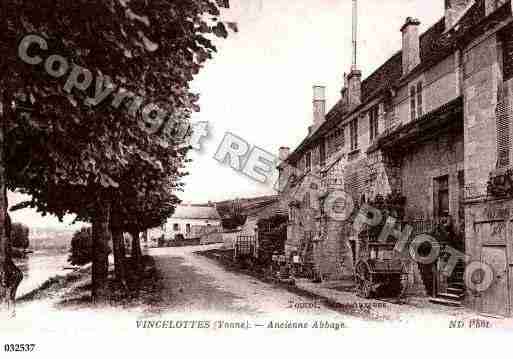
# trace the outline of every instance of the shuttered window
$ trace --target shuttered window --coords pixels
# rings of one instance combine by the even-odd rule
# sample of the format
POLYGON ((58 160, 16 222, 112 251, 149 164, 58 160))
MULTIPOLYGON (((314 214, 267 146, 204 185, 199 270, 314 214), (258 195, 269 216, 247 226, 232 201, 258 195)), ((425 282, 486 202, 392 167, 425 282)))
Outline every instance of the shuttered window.
POLYGON ((497 164, 499 168, 505 167, 510 165, 510 150, 511 146, 510 133, 510 125, 509 110, 507 100, 505 95, 504 97, 504 91, 503 86, 500 86, 498 94, 498 103, 496 109, 496 119, 497 141, 497 164))
POLYGON ((513 24, 507 26, 501 31, 500 36, 503 52, 503 70, 504 80, 507 81, 513 78, 513 24))
POLYGON ((374 141, 378 136, 379 134, 379 129, 378 125, 379 121, 379 108, 378 106, 374 106, 369 112, 369 126, 370 142, 374 141))
POLYGON ((410 103, 411 119, 412 121, 416 119, 416 89, 413 85, 410 89, 410 103))

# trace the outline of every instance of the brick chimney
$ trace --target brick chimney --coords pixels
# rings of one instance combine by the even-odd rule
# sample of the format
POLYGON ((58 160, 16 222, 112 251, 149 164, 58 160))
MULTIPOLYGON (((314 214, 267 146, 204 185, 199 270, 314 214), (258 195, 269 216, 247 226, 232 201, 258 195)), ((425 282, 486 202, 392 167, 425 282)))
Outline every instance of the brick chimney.
POLYGON ((473 4, 474 4, 475 0, 445 0, 445 27, 446 31, 450 30, 461 18, 473 4))
POLYGON ((403 75, 410 73, 414 68, 420 64, 420 48, 419 33, 418 28, 420 24, 420 20, 408 17, 405 23, 401 29, 403 39, 402 44, 403 75))
POLYGON ((361 104, 361 81, 362 75, 361 71, 354 66, 351 71, 347 77, 347 101, 350 108, 357 106, 361 104))
POLYGON ((279 152, 279 157, 280 161, 284 161, 289 157, 290 153, 290 148, 288 147, 280 147, 279 152))
POLYGON ((313 106, 314 126, 317 126, 323 123, 325 119, 326 109, 325 86, 313 86, 313 106))

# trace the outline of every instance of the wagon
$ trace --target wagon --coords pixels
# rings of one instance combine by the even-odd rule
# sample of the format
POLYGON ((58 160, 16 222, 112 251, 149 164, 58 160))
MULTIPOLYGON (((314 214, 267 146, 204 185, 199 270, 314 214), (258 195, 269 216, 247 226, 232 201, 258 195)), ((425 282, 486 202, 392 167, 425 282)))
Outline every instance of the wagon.
POLYGON ((355 271, 356 287, 358 295, 364 298, 377 297, 395 298, 404 296, 407 285, 407 271, 400 259, 394 258, 394 244, 386 243, 369 242, 369 258, 360 259, 355 266, 355 271))

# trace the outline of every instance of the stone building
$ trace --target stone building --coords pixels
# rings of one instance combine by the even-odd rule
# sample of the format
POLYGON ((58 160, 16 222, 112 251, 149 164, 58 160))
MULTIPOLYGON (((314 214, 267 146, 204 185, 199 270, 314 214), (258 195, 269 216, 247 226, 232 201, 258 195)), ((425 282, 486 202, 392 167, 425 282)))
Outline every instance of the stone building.
POLYGON ((213 233, 222 233, 221 218, 214 205, 185 204, 177 206, 173 215, 161 227, 152 229, 148 233, 150 239, 156 239, 161 238, 172 241, 178 239, 189 240, 202 238, 204 236, 213 233))
POLYGON ((393 193, 404 199, 404 214, 400 222, 410 224, 414 233, 428 232, 442 222, 451 227, 450 243, 469 257, 460 262, 450 279, 439 272, 440 262, 433 265, 433 283, 426 285, 417 265, 411 261, 407 263, 411 291, 449 300, 462 299, 457 290, 463 287, 465 264, 480 260, 490 264, 496 276, 492 289, 480 294, 467 288, 465 303, 479 311, 505 315, 512 315, 513 293, 513 239, 508 231, 511 201, 498 195, 490 195, 488 185, 490 173, 503 182, 511 163, 511 127, 513 92, 513 22, 511 1, 483 0, 445 0, 445 16, 421 35, 418 30, 420 20, 408 18, 401 27, 402 49, 364 80, 355 62, 345 80, 339 101, 325 114, 324 87, 314 87, 314 121, 302 143, 292 153, 286 148, 281 148, 280 181, 280 198, 289 208, 290 217, 286 250, 288 258, 299 253, 305 263, 311 263, 314 272, 323 280, 338 279, 353 275, 355 260, 369 255, 366 241, 343 221, 334 220, 325 214, 325 204, 331 193, 341 191, 350 194, 356 207, 393 193))

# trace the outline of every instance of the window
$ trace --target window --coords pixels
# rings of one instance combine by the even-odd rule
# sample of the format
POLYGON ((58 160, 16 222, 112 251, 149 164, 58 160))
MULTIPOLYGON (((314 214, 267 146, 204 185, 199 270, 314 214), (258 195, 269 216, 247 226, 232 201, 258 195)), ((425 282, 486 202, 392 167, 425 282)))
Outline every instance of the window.
POLYGON ((309 209, 311 208, 310 193, 308 192, 306 192, 303 199, 303 204, 305 209, 309 209))
POLYGON ((410 89, 410 103, 411 119, 412 121, 422 116, 423 114, 423 87, 422 82, 418 82, 416 86, 412 86, 410 89))
POLYGON ((307 152, 305 156, 305 166, 306 172, 309 172, 311 169, 311 163, 312 165, 311 156, 311 152, 307 152))
POLYGON ((230 8, 229 1, 230 0, 216 0, 217 5, 222 8, 228 8, 226 9, 230 8))
POLYGON ((416 119, 416 91, 415 87, 411 87, 410 90, 410 103, 411 119, 412 121, 416 119))
POLYGON ((326 144, 324 139, 322 139, 320 144, 319 147, 319 153, 320 161, 320 165, 323 166, 326 164, 326 144))
POLYGON ((449 176, 444 176, 435 179, 435 213, 436 217, 440 218, 441 217, 445 217, 449 215, 449 176))
POLYGON ((489 9, 490 13, 490 14, 498 9, 507 2, 505 1, 507 0, 492 0, 491 3, 492 8, 489 9))
POLYGON ((344 128, 338 128, 335 132, 335 139, 334 137, 336 151, 344 147, 345 143, 345 133, 344 128))
POLYGON ((369 112, 369 124, 370 142, 374 141, 378 136, 379 134, 379 129, 378 125, 379 121, 379 106, 374 106, 369 112))
POLYGON ((173 231, 179 231, 180 229, 180 225, 178 223, 174 223, 173 226, 173 231))
POLYGON ((190 224, 186 224, 186 233, 189 234, 191 233, 191 226, 190 224))
POLYGON ((291 206, 290 208, 289 206, 289 221, 291 222, 295 222, 296 219, 295 208, 291 206))
POLYGON ((350 147, 351 151, 358 149, 358 119, 355 119, 350 122, 350 147))
POLYGON ((501 82, 498 87, 497 98, 497 103, 495 111, 496 123, 496 134, 497 156, 497 166, 500 168, 508 167, 510 163, 511 138, 510 133, 510 119, 508 101, 507 97, 505 94, 505 85, 501 82))
POLYGON ((420 83, 417 83, 417 117, 421 117, 423 114, 423 93, 422 86, 423 86, 422 82, 418 82, 420 83))

